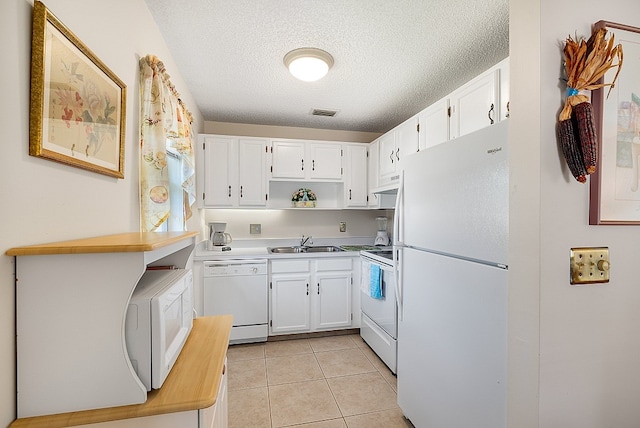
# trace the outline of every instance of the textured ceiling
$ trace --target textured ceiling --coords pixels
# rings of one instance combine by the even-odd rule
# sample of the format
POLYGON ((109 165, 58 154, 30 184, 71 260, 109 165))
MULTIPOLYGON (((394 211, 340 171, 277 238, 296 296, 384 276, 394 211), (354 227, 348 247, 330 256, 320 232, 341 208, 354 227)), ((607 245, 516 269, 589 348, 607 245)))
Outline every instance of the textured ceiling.
POLYGON ((508 0, 184 0, 145 0, 162 33, 183 78, 205 120, 227 122, 375 132, 386 132, 486 69, 508 56, 508 0), (283 63, 283 57, 288 51, 302 47, 317 47, 332 54, 336 63, 324 79, 311 83, 298 81, 289 74, 283 63), (317 117, 310 114, 313 109, 340 110, 335 117, 317 117))

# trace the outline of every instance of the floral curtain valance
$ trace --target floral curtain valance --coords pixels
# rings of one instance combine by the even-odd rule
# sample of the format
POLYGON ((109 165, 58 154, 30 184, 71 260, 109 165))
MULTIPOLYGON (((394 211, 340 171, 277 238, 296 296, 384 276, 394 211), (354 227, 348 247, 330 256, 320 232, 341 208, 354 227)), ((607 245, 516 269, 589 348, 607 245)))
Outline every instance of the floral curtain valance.
POLYGON ((195 167, 191 124, 193 120, 191 114, 182 102, 161 61, 153 55, 148 55, 139 60, 140 72, 140 97, 141 103, 140 118, 141 122, 140 137, 140 186, 141 208, 141 231, 155 231, 170 217, 170 198, 182 197, 185 222, 191 215, 191 208, 195 202, 195 167), (180 172, 182 195, 171 195, 167 158, 167 147, 180 155, 182 168, 180 172))

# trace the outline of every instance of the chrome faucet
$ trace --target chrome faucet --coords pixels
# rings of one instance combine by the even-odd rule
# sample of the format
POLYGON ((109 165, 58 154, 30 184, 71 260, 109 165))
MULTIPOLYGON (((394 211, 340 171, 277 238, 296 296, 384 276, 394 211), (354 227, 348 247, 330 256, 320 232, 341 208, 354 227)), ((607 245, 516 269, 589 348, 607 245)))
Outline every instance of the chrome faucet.
POLYGON ((313 236, 308 236, 302 235, 300 243, 301 248, 302 247, 304 247, 307 243, 312 237, 313 236))

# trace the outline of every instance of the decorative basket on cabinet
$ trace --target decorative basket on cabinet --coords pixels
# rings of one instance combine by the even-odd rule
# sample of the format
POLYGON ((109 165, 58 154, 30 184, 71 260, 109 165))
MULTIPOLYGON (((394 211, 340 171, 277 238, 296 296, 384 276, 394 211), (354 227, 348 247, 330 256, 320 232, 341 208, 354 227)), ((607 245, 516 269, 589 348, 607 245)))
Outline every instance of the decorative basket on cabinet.
POLYGON ((292 194, 292 206, 299 208, 312 208, 316 206, 317 197, 314 192, 309 189, 304 188, 300 188, 292 194))

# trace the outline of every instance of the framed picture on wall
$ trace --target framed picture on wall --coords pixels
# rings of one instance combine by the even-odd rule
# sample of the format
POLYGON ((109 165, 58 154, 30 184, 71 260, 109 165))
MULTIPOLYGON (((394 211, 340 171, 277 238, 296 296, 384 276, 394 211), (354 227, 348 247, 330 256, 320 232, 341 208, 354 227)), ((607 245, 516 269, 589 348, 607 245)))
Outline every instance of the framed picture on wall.
POLYGON ((113 72, 40 2, 34 3, 32 47, 30 127, 29 154, 118 178, 124 178, 124 158, 126 86, 113 72))
MULTIPOLYGON (((590 214, 589 223, 593 225, 622 225, 627 224, 640 225, 640 28, 600 20, 592 26, 594 31, 605 27, 608 33, 615 37, 615 43, 623 46, 624 62, 614 87, 609 94, 609 87, 593 91, 592 98, 599 148, 599 157, 596 173, 590 177, 590 214)), ((611 82, 616 70, 609 70, 604 77, 605 82, 611 82)))

